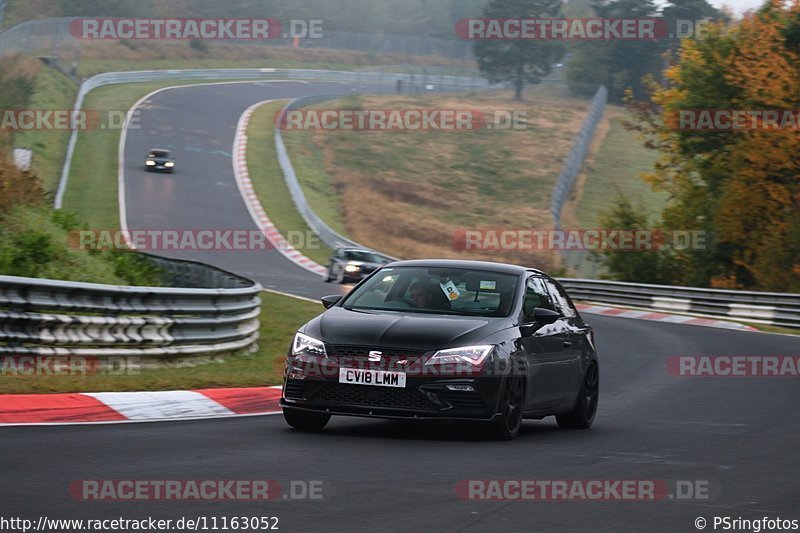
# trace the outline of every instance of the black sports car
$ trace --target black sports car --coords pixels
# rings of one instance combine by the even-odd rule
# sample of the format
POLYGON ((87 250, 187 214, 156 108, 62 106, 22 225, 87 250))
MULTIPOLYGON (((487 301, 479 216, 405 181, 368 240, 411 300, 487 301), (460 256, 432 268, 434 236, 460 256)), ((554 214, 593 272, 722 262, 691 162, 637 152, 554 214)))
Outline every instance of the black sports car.
POLYGON ((324 280, 326 282, 335 281, 339 283, 344 283, 362 280, 383 265, 395 260, 374 251, 354 248, 340 248, 335 253, 330 260, 327 274, 324 280))
POLYGON ((151 149, 149 152, 145 162, 145 167, 147 171, 159 171, 171 173, 174 171, 175 162, 170 153, 169 150, 161 149, 151 149))
POLYGON ((288 352, 281 403, 286 421, 296 429, 321 430, 333 415, 412 419, 463 419, 490 422, 499 437, 509 439, 517 435, 523 418, 539 419, 554 414, 560 427, 587 428, 593 424, 598 403, 599 375, 592 330, 584 321, 559 283, 538 270, 498 263, 450 260, 414 260, 393 262, 376 271, 345 296, 328 296, 322 299, 326 311, 299 329, 288 352))

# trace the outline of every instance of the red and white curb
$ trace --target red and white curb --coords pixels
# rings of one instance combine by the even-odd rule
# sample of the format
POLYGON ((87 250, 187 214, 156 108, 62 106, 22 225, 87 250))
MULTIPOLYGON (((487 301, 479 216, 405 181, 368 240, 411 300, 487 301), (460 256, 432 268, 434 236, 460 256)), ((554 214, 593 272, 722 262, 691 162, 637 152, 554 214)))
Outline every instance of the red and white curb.
POLYGON ((733 322, 704 318, 688 316, 668 314, 649 311, 628 309, 615 307, 608 307, 599 305, 577 304, 576 306, 580 312, 585 313, 625 318, 675 323, 680 324, 695 325, 747 331, 758 331, 757 328, 750 326, 733 322))
POLYGON ((316 274, 327 275, 327 269, 306 256, 292 246, 281 234, 270 220, 257 196, 250 178, 246 160, 247 139, 246 132, 250 117, 257 108, 275 100, 265 100, 249 107, 241 116, 238 122, 233 147, 233 166, 235 178, 241 195, 253 220, 273 247, 294 263, 316 274))
POLYGON ((50 425, 171 421, 276 414, 281 412, 278 402, 281 396, 281 387, 207 389, 188 391, 128 392, 78 393, 64 394, 14 394, 0 395, 0 426, 29 425, 50 425))

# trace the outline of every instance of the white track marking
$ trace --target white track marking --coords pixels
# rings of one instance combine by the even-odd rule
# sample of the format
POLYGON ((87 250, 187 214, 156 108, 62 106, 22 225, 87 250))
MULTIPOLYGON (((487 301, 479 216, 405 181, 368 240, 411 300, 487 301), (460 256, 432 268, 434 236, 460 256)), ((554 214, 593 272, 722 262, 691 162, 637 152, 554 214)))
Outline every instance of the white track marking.
POLYGON ((289 244, 277 229, 267 215, 257 196, 249 176, 246 159, 247 138, 246 131, 249 120, 253 112, 262 105, 276 101, 272 99, 256 103, 248 108, 241 116, 238 122, 232 150, 232 161, 235 178, 241 195, 254 222, 263 233, 272 246, 288 259, 297 265, 315 274, 323 276, 327 274, 327 269, 304 255, 298 250, 289 244))
POLYGON ((190 391, 162 391, 158 392, 122 392, 100 393, 85 393, 118 412, 130 420, 150 420, 157 419, 162 420, 191 418, 201 416, 229 416, 235 413, 221 404, 198 392, 190 391))
POLYGON ((120 227, 127 246, 134 250, 135 247, 128 237, 128 230, 126 206, 125 193, 125 178, 124 174, 125 162, 125 147, 128 125, 136 109, 153 96, 163 91, 171 90, 180 88, 215 85, 254 83, 264 84, 267 83, 297 83, 308 84, 308 81, 280 80, 254 80, 250 81, 231 81, 213 82, 182 84, 160 88, 148 93, 138 100, 127 112, 126 117, 125 124, 121 131, 118 149, 118 201, 119 207, 120 227))

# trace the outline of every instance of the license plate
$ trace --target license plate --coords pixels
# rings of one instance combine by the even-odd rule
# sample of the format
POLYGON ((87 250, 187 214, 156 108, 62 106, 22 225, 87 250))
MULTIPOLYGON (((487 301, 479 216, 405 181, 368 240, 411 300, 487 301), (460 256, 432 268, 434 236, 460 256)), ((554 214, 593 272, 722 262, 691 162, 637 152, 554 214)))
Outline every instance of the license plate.
POLYGON ((393 387, 404 388, 406 385, 406 374, 402 372, 383 371, 377 370, 339 368, 339 383, 393 387))

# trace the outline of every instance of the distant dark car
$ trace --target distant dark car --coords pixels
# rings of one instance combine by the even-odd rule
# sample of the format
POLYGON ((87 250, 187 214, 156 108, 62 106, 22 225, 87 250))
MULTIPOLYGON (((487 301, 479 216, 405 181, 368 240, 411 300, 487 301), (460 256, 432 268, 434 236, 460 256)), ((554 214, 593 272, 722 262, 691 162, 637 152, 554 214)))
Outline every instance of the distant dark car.
POLYGON ((174 159, 172 158, 169 150, 161 149, 151 149, 149 152, 145 162, 145 167, 147 171, 158 171, 172 173, 174 169, 175 163, 174 159))
POLYGON ((359 249, 355 248, 341 248, 331 257, 325 282, 337 281, 337 283, 358 282, 376 270, 381 266, 394 260, 393 259, 370 250, 359 249))
POLYGON ((488 423, 497 437, 507 440, 516 437, 524 418, 539 419, 553 414, 561 427, 587 429, 594 421, 599 399, 599 365, 591 327, 585 323, 562 286, 543 272, 518 266, 486 262, 449 260, 417 260, 389 263, 371 275, 345 296, 335 295, 322 298, 326 311, 298 329, 287 356, 281 403, 287 424, 308 431, 321 430, 333 415, 405 419, 457 419, 488 423))

